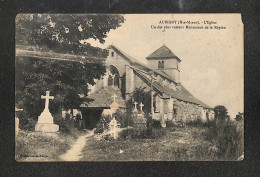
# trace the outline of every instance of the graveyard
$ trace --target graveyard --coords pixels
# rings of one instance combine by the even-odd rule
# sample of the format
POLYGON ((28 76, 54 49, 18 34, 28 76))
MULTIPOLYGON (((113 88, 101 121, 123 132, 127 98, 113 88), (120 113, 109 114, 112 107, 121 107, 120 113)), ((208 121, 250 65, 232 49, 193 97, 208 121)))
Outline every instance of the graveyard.
MULTIPOLYGON (((142 49, 142 54, 145 62, 141 62, 141 58, 134 58, 112 43, 102 47, 96 46, 87 39, 93 39, 103 45, 111 30, 117 31, 125 22, 125 15, 115 14, 88 14, 19 14, 16 18, 15 96, 15 159, 22 162, 27 161, 151 161, 216 160, 237 160, 243 153, 243 112, 240 116, 240 120, 232 122, 225 106, 218 105, 213 108, 205 103, 190 92, 180 78, 181 71, 180 66, 182 60, 174 53, 176 49, 170 39, 167 44, 159 43, 150 50, 142 49)), ((203 88, 199 83, 197 88, 203 92, 203 88)), ((122 37, 128 36, 117 33, 122 37)), ((145 44, 139 43, 140 48, 145 44)), ((133 50, 130 54, 137 54, 133 50)))

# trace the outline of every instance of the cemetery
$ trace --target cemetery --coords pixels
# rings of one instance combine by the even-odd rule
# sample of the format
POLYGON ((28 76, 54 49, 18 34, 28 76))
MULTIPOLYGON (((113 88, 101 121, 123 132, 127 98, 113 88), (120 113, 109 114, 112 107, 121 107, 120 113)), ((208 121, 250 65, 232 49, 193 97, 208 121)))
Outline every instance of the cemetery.
POLYGON ((83 40, 94 37, 102 44, 108 32, 119 28, 124 21, 123 15, 89 15, 82 17, 82 15, 44 15, 36 14, 30 15, 19 14, 16 19, 17 32, 16 36, 15 81, 15 157, 17 161, 162 161, 203 160, 224 160, 237 159, 243 152, 243 138, 241 122, 232 123, 224 106, 211 107, 191 94, 180 81, 180 59, 164 44, 152 53, 146 57, 147 65, 128 55, 113 44, 104 49, 91 45, 83 40))

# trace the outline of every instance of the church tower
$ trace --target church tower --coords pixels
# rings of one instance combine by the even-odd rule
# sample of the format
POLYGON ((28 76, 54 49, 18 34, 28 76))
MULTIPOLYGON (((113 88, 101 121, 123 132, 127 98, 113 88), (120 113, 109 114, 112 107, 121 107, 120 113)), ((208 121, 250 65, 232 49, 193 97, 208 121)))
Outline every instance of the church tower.
POLYGON ((167 75, 169 75, 172 79, 178 83, 180 83, 180 63, 181 61, 169 48, 164 45, 158 49, 148 56, 146 57, 148 66, 153 69, 158 70, 164 71, 167 75))

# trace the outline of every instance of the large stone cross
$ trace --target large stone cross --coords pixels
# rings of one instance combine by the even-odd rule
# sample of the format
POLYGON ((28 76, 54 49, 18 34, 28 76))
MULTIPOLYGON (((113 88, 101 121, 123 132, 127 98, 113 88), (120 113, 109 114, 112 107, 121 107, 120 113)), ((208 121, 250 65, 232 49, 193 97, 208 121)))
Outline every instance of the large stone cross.
POLYGON ((42 94, 41 99, 46 99, 45 102, 45 109, 49 109, 49 101, 50 99, 54 99, 54 96, 50 96, 50 91, 46 91, 46 96, 43 96, 42 94))
POLYGON ((140 103, 141 113, 143 111, 142 108, 142 107, 145 105, 141 103, 143 102, 140 103))
POLYGON ((115 93, 112 97, 114 98, 114 103, 116 98, 117 97, 115 93))

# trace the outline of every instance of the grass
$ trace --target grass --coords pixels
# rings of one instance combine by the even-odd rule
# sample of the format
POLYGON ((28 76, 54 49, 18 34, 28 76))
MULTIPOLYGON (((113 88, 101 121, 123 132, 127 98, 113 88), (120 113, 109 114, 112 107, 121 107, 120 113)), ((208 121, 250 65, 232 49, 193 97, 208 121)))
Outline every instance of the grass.
POLYGON ((146 139, 123 139, 107 141, 103 139, 95 139, 95 138, 88 140, 83 150, 82 159, 84 161, 203 161, 226 160, 237 160, 243 153, 243 131, 241 131, 243 127, 242 123, 236 123, 215 124, 211 122, 207 124, 193 123, 184 127, 165 128, 162 137, 146 139))
POLYGON ((206 130, 200 128, 188 127, 182 128, 178 127, 174 129, 170 128, 165 129, 165 134, 161 138, 149 139, 139 139, 117 140, 113 140, 109 141, 92 139, 87 142, 83 150, 83 161, 173 161, 196 160, 212 160, 212 157, 207 154, 210 153, 214 153, 215 149, 213 144, 209 142, 204 140, 202 141, 201 133, 206 130), (196 137, 191 135, 196 134, 196 137))
POLYGON ((56 161, 60 160, 59 156, 67 151, 75 141, 77 138, 79 133, 75 130, 68 134, 69 133, 65 133, 59 132, 54 134, 50 134, 38 132, 32 132, 28 131, 20 130, 18 135, 16 138, 15 156, 17 161, 56 161))

